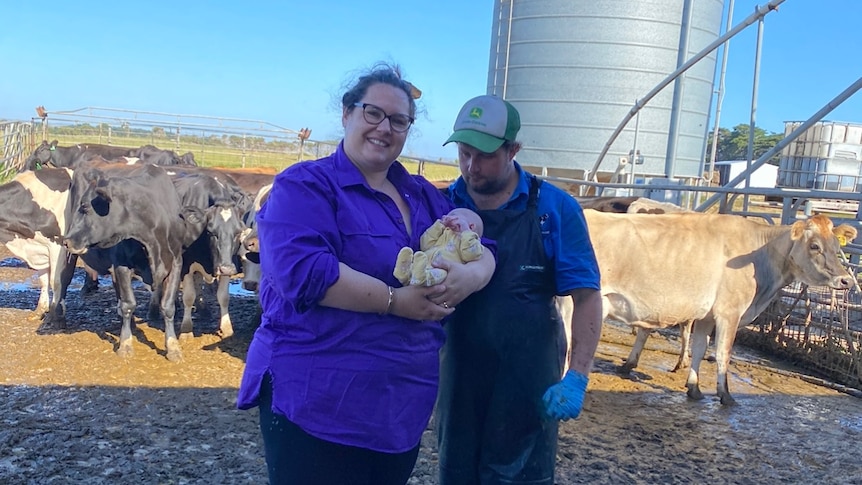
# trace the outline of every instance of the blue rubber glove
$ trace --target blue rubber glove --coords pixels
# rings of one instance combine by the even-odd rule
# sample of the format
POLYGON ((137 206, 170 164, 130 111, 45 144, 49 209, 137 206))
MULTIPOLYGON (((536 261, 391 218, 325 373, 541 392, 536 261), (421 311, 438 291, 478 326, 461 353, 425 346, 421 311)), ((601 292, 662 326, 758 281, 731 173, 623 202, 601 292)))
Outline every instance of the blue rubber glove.
POLYGON ((542 399, 545 406, 545 410, 549 417, 560 420, 565 420, 577 418, 581 411, 588 382, 588 377, 574 370, 569 370, 560 382, 549 387, 544 394, 542 399))

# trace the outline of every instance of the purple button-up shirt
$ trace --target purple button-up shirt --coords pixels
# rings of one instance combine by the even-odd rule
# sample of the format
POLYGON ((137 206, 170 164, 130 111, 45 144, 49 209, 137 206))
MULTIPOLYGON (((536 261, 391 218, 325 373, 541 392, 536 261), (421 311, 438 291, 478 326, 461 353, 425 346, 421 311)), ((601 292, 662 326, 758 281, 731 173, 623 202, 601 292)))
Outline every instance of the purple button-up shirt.
POLYGON ((418 251, 420 234, 454 206, 435 187, 421 177, 410 175, 398 161, 392 164, 387 176, 410 209, 412 234, 408 236, 400 211, 388 196, 371 188, 340 146, 334 154, 320 160, 295 164, 276 176, 272 191, 257 217, 261 255, 260 299, 263 310, 262 321, 250 345, 236 405, 243 410, 256 406, 263 374, 271 374, 273 391, 273 411, 284 415, 311 435, 328 441, 390 453, 405 452, 417 445, 428 422, 436 398, 438 378, 438 353, 446 337, 439 321, 416 321, 389 315, 348 311, 318 305, 327 290, 339 277, 339 261, 395 287, 402 286, 392 274, 399 249, 407 245, 418 251))

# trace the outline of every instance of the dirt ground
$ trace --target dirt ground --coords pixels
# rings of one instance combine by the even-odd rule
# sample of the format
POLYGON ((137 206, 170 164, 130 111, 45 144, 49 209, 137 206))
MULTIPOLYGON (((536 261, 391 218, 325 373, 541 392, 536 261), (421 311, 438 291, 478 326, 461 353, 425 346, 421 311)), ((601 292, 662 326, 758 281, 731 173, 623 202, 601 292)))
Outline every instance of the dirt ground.
MULTIPOLYGON (((69 295, 68 330, 43 336, 35 332, 41 322, 33 310, 38 296, 31 273, 3 249, 0 253, 0 415, 0 484, 218 484, 267 483, 262 446, 257 426, 257 411, 237 411, 234 402, 254 317, 254 297, 235 290, 230 304, 236 335, 221 341, 216 335, 217 321, 197 314, 194 337, 182 341, 184 362, 172 363, 165 358, 163 328, 145 321, 147 294, 140 291, 133 356, 123 359, 114 354, 120 326, 110 285, 105 283, 94 296, 80 296, 81 275, 77 276, 69 295)), ((606 324, 581 418, 562 424, 556 483, 642 484, 669 483, 811 483, 862 484, 862 400, 793 376, 799 371, 739 346, 735 347, 729 386, 739 405, 723 408, 715 397, 715 364, 702 363, 705 400, 691 403, 684 395, 685 372, 671 373, 678 344, 671 332, 651 337, 637 370, 627 378, 614 371, 628 352, 634 337, 623 328, 606 324)), ((433 432, 427 431, 411 484, 436 484, 436 454, 433 432)))

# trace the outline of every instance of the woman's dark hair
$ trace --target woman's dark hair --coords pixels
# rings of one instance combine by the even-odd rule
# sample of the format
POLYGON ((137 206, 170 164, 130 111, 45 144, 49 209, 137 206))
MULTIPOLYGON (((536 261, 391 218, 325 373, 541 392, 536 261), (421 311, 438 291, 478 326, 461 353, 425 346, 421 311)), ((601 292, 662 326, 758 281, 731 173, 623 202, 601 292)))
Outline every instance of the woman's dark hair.
POLYGON ((367 74, 360 76, 353 86, 342 96, 342 104, 343 108, 350 112, 354 109, 354 105, 362 100, 366 94, 369 87, 379 83, 391 85, 405 92, 409 101, 410 107, 410 116, 415 118, 416 112, 416 104, 415 99, 420 98, 421 92, 417 88, 407 81, 403 80, 401 76, 400 69, 397 65, 393 66, 383 63, 375 65, 367 74))

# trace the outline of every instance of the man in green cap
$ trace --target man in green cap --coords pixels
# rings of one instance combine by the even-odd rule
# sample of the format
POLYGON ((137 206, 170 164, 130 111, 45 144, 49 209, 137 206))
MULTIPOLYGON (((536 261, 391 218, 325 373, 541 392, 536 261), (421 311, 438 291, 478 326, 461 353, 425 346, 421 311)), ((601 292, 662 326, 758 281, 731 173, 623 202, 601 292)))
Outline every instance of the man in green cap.
POLYGON ((449 188, 449 194, 455 205, 477 211, 484 223, 484 236, 497 242, 497 268, 489 285, 461 302, 446 324, 447 340, 443 350, 437 412, 441 485, 480 484, 554 484, 558 420, 576 418, 580 412, 594 355, 600 337, 602 318, 599 271, 581 207, 564 191, 525 172, 514 159, 522 144, 517 139, 521 119, 515 106, 498 97, 485 95, 467 101, 454 123, 454 132, 445 143, 457 142, 461 176, 449 188), (571 324, 572 346, 568 372, 561 378, 566 346, 564 328, 553 302, 556 295, 571 297, 575 304, 571 324))

